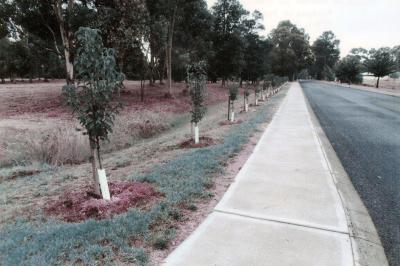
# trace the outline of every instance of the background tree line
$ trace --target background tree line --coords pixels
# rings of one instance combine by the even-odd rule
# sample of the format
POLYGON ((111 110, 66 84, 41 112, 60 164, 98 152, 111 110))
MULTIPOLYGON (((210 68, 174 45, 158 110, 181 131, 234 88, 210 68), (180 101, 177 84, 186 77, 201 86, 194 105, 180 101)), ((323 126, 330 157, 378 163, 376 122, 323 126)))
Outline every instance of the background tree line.
POLYGON ((158 81, 167 84, 167 93, 171 93, 172 81, 185 81, 186 66, 194 62, 203 61, 207 62, 208 77, 212 81, 222 80, 223 85, 227 79, 245 80, 253 83, 264 78, 268 74, 286 76, 291 80, 301 77, 311 77, 318 79, 332 80, 336 77, 345 82, 358 82, 361 72, 369 72, 379 77, 394 73, 399 67, 399 46, 368 51, 356 49, 340 61, 339 41, 332 31, 325 32, 311 44, 307 33, 289 21, 283 21, 265 37, 260 34, 263 29, 263 16, 259 11, 250 12, 244 9, 239 0, 220 0, 209 9, 204 0, 88 0, 84 1, 64 0, 4 0, 0 4, 0 79, 30 78, 66 78, 68 83, 74 82, 75 32, 81 27, 89 27, 99 29, 106 46, 116 50, 118 68, 130 79, 147 80, 152 84, 158 81))

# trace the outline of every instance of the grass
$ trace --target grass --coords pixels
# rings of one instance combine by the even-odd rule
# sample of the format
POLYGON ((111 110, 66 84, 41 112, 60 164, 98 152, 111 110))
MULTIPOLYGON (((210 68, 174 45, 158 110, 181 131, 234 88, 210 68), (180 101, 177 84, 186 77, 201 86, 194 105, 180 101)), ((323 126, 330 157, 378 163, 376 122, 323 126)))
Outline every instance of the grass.
MULTIPOLYGON (((0 131, 0 167, 12 167, 24 165, 29 166, 33 164, 47 164, 51 165, 78 164, 88 160, 90 152, 88 138, 78 126, 72 122, 65 122, 64 125, 54 124, 49 125, 44 129, 32 131, 23 130, 19 132, 4 130, 0 131)), ((103 143, 102 151, 106 153, 123 149, 133 145, 140 140, 150 138, 180 123, 180 117, 172 119, 170 114, 157 111, 142 110, 140 117, 136 114, 124 114, 117 117, 110 140, 103 143)))
POLYGON ((162 249, 167 247, 169 241, 174 235, 174 221, 182 219, 179 208, 183 202, 190 205, 193 199, 202 197, 207 198, 212 196, 208 190, 213 176, 222 172, 228 159, 241 150, 254 131, 258 129, 258 125, 271 120, 273 113, 283 96, 281 94, 274 97, 265 105, 260 107, 254 116, 240 124, 231 127, 221 144, 213 146, 196 149, 178 156, 174 159, 153 168, 151 172, 140 175, 131 175, 131 179, 153 183, 158 190, 166 195, 163 201, 146 211, 133 208, 126 213, 107 220, 89 220, 79 223, 66 223, 54 220, 33 222, 26 220, 20 220, 3 228, 0 232, 0 259, 4 265, 38 265, 71 264, 81 263, 88 265, 118 263, 132 263, 138 265, 147 264, 147 250, 151 247, 162 249))

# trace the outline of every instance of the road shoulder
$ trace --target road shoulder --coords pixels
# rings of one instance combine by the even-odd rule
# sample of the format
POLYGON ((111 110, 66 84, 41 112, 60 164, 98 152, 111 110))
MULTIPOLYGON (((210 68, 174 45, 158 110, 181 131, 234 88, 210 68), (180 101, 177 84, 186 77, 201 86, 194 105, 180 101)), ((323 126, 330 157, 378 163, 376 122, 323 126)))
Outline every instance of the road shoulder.
POLYGON ((354 89, 364 91, 370 92, 387 95, 398 97, 400 97, 400 90, 395 90, 385 89, 381 88, 377 89, 373 87, 359 85, 351 84, 351 85, 328 81, 319 81, 325 83, 332 85, 340 86, 342 87, 354 89))
POLYGON ((306 96, 304 95, 312 124, 315 130, 330 171, 343 204, 348 222, 349 230, 354 256, 355 265, 367 266, 368 265, 378 265, 382 266, 389 265, 379 237, 375 227, 369 214, 353 185, 350 178, 347 174, 328 139, 310 105, 306 96))

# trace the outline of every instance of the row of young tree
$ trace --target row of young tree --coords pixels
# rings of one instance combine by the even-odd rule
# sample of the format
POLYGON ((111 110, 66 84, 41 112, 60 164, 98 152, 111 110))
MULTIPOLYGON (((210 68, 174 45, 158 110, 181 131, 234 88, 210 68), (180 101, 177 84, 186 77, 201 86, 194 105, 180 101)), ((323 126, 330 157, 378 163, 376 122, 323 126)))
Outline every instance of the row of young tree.
MULTIPOLYGON (((81 27, 74 35, 77 49, 73 65, 75 70, 75 81, 62 87, 67 105, 71 107, 81 125, 86 129, 85 133, 88 137, 90 145, 93 179, 93 192, 97 195, 101 195, 106 201, 111 199, 105 170, 102 165, 100 149, 103 141, 107 140, 112 131, 114 119, 122 107, 119 101, 118 91, 122 86, 125 76, 117 68, 114 50, 103 46, 103 41, 99 30, 86 27, 81 27)), ((186 75, 192 103, 191 114, 193 145, 199 144, 199 129, 198 124, 202 119, 207 111, 205 106, 207 82, 207 64, 203 61, 187 65, 186 75)), ((244 112, 248 111, 249 88, 254 89, 256 107, 259 99, 265 101, 269 97, 278 92, 277 86, 288 80, 274 76, 267 76, 268 80, 251 85, 247 84, 246 89, 243 94, 244 102, 244 112)), ((230 81, 228 87, 229 91, 228 108, 228 120, 234 123, 234 105, 239 96, 239 83, 230 81)))
MULTIPOLYGON (((99 29, 105 45, 116 50, 117 67, 128 79, 147 80, 151 83, 167 81, 168 94, 171 92, 172 80, 181 81, 186 78, 186 65, 202 60, 206 62, 208 79, 212 81, 222 80, 222 83, 233 76, 246 81, 255 82, 270 73, 280 76, 287 76, 292 80, 298 77, 310 76, 317 79, 332 79, 337 75, 341 80, 355 82, 356 80, 350 70, 358 61, 357 69, 363 72, 362 66, 372 65, 367 70, 375 75, 381 75, 380 63, 373 67, 371 62, 383 56, 386 60, 387 48, 367 52, 361 49, 339 63, 339 41, 331 31, 324 32, 311 46, 307 32, 288 21, 283 21, 266 37, 261 36, 263 15, 257 11, 251 13, 244 9, 238 0, 218 0, 210 10, 204 0, 88 0, 84 1, 66 0, 9 0, 0 2, 0 79, 4 82, 5 78, 13 80, 17 77, 30 79, 39 78, 45 79, 66 77, 68 83, 72 83, 75 77, 73 64, 76 53, 76 41, 73 34, 81 27, 89 27, 99 29)), ((399 59, 399 46, 390 51, 389 61, 399 59)))

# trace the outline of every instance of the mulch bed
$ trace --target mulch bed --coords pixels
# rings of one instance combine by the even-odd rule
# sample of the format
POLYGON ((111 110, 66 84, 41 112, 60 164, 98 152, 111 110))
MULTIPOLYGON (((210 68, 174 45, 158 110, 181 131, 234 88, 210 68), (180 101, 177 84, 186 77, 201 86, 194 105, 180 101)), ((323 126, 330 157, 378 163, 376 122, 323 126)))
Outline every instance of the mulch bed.
POLYGON ((114 181, 109 183, 109 187, 111 196, 111 200, 108 201, 103 199, 92 193, 92 187, 86 187, 72 191, 69 191, 59 196, 58 200, 49 202, 48 205, 45 209, 45 213, 50 216, 69 222, 77 222, 92 218, 99 220, 113 217, 114 215, 124 213, 130 208, 143 206, 158 199, 161 195, 155 191, 152 185, 135 181, 114 181))
POLYGON ((199 138, 199 143, 195 144, 194 141, 194 139, 192 138, 183 142, 178 145, 179 148, 200 148, 209 146, 217 144, 217 141, 209 137, 208 137, 203 136, 199 138))
POLYGON ((241 124, 243 121, 239 119, 239 120, 232 121, 234 122, 228 120, 222 121, 218 124, 221 126, 232 125, 241 124))

